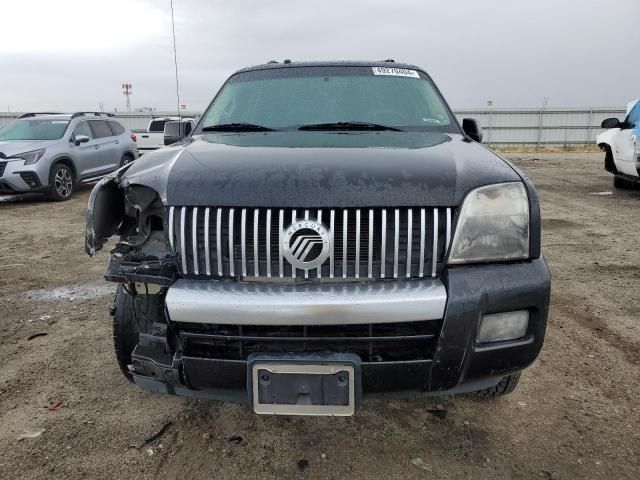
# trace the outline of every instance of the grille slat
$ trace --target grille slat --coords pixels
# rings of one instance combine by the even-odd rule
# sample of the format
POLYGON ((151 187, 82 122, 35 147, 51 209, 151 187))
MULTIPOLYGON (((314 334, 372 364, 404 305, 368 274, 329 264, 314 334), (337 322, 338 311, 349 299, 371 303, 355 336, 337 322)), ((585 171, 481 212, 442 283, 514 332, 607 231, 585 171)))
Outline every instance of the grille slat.
POLYGON ((218 207, 217 211, 216 228, 216 252, 217 258, 218 276, 223 276, 222 257, 222 235, 223 237, 222 228, 222 209, 218 207))
POLYGON ((421 278, 425 276, 437 276, 442 265, 452 236, 451 230, 455 208, 414 208, 322 209, 314 210, 239 208, 219 207, 195 207, 169 206, 166 213, 169 231, 168 236, 172 249, 176 252, 180 271, 187 277, 207 277, 257 279, 277 277, 295 279, 348 279, 421 278), (294 268, 284 259, 283 248, 284 230, 289 224, 304 219, 324 223, 328 228, 332 246, 329 251, 329 257, 320 267, 307 270, 294 268))
POLYGON ((267 212, 266 223, 266 261, 267 277, 270 278, 271 276, 271 214, 272 210, 268 208, 267 212))
POLYGON ((229 253, 229 267, 230 273, 228 274, 232 277, 235 276, 235 270, 234 265, 235 261, 234 244, 233 235, 234 237, 234 227, 233 229, 234 221, 234 210, 232 207, 229 211, 228 237, 229 253))
POLYGON ((406 268, 406 277, 409 278, 411 277, 412 241, 412 235, 413 231, 412 220, 413 220, 412 209, 408 209, 407 229, 407 233, 406 268))
MULTIPOLYGON (((437 260, 438 248, 438 209, 436 208, 433 212, 433 241, 432 243, 433 247, 432 258, 437 260)), ((436 277, 436 262, 432 262, 432 277, 436 277)))
POLYGON ((192 228, 192 244, 193 266, 193 270, 195 275, 199 275, 198 254, 198 240, 197 227, 198 209, 197 207, 193 209, 192 228))
MULTIPOLYGON (((210 241, 204 241, 205 249, 205 264, 206 272, 207 276, 211 276, 211 262, 210 245, 210 241)), ((210 239, 210 228, 209 224, 210 220, 210 208, 205 208, 205 218, 204 220, 205 224, 204 239, 210 239)))
POLYGON ((421 207, 420 213, 421 211, 420 235, 420 249, 419 272, 419 278, 423 277, 424 273, 424 264, 425 242, 425 209, 421 207))
POLYGON ((385 278, 386 254, 387 221, 387 214, 386 209, 382 209, 382 225, 381 248, 381 252, 380 273, 380 277, 385 278))
POLYGON ((187 207, 182 207, 181 211, 180 230, 180 246, 182 254, 182 261, 183 273, 186 274, 188 273, 187 255, 186 236, 185 229, 186 231, 186 213, 187 207))
POLYGON ((242 276, 246 277, 247 273, 246 260, 246 209, 242 209, 241 214, 241 258, 242 272, 242 276))

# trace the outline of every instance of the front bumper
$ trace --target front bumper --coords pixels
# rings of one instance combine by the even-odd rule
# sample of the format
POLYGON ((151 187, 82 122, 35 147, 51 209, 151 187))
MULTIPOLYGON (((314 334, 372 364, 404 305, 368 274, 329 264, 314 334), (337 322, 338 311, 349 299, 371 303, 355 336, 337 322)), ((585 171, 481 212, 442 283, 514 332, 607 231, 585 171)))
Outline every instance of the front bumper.
POLYGON ((40 161, 35 164, 25 166, 23 160, 0 160, 0 163, 4 163, 4 168, 0 168, 1 173, 0 178, 0 194, 13 194, 22 193, 41 192, 46 190, 48 181, 38 170, 42 161, 40 161))
MULTIPOLYGON (((267 329, 296 324, 307 335, 298 342, 306 348, 318 340, 305 329, 319 324, 326 330, 339 323, 344 329, 379 328, 399 327, 398 334, 390 339, 390 348, 380 355, 369 355, 378 346, 368 337, 349 338, 349 343, 333 336, 328 351, 356 353, 362 358, 360 385, 364 396, 381 395, 452 394, 492 387, 504 376, 524 369, 535 360, 543 344, 549 305, 550 285, 549 271, 543 258, 514 264, 470 266, 451 268, 441 278, 418 281, 325 285, 257 285, 228 282, 176 282, 166 296, 169 330, 177 336, 143 334, 133 354, 133 380, 143 388, 156 392, 240 402, 250 402, 247 390, 247 358, 253 348, 264 348, 267 354, 272 347, 287 352, 279 337, 266 340, 246 333, 247 327, 267 329), (528 331, 522 339, 477 346, 474 339, 483 314, 528 309, 530 316, 528 331), (181 349, 191 340, 203 341, 224 340, 236 345, 241 337, 239 350, 228 356, 224 350, 181 349), (232 334, 206 329, 223 322, 239 330, 232 334), (411 335, 400 335, 400 330, 408 326, 412 328, 411 335), (294 301, 297 295, 302 299, 297 305, 294 301)), ((299 350, 290 351, 293 358, 299 350)))

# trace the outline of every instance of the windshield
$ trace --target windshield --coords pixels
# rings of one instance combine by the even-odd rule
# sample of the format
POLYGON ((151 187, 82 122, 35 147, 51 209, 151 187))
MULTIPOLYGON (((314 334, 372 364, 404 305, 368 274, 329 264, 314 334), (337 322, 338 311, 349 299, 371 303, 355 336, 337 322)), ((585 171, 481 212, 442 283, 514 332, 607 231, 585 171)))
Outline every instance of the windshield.
POLYGON ((296 67, 250 71, 232 76, 223 87, 205 114, 197 132, 216 125, 249 124, 278 130, 298 128, 302 126, 350 122, 365 123, 395 127, 403 130, 420 131, 459 132, 457 125, 430 79, 421 72, 411 70, 359 66, 355 67, 296 67))
POLYGON ((68 120, 46 119, 29 119, 27 120, 16 120, 0 128, 0 141, 15 140, 51 140, 60 139, 64 134, 69 122, 68 120))

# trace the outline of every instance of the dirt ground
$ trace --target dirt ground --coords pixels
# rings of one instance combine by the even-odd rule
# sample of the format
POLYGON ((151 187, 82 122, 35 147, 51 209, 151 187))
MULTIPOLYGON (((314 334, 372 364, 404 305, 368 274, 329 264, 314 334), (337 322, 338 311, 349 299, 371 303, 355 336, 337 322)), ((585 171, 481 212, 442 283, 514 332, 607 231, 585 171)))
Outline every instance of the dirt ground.
POLYGON ((255 416, 247 407, 148 394, 124 380, 115 363, 108 312, 113 288, 101 279, 108 255, 106 251, 91 259, 83 253, 84 216, 89 189, 84 189, 70 202, 55 204, 32 198, 0 201, 0 478, 305 478, 444 478, 640 479, 640 267, 637 220, 640 216, 640 191, 615 191, 611 175, 603 171, 601 154, 561 153, 556 154, 508 154, 535 182, 542 201, 545 255, 553 275, 552 307, 546 342, 539 360, 524 375, 515 393, 493 402, 458 398, 406 401, 370 401, 352 418, 295 418, 255 416), (143 446, 143 441, 169 424, 160 437, 143 446))

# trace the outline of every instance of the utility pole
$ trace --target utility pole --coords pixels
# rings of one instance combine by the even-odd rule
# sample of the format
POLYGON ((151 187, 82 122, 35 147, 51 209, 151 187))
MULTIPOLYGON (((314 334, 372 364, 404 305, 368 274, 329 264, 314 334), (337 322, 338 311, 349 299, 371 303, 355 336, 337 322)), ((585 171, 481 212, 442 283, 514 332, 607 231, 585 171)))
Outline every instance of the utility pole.
POLYGON ((487 144, 490 148, 491 142, 492 132, 493 124, 492 126, 493 120, 492 116, 493 117, 492 113, 493 101, 488 99, 487 104, 487 105, 489 113, 488 128, 488 135, 487 144))
POLYGON ((539 151, 542 139, 543 118, 549 99, 550 98, 545 96, 543 100, 543 104, 539 115, 538 134, 537 139, 537 147, 536 151, 539 151))
POLYGON ((123 83, 122 86, 123 93, 126 97, 126 102, 127 112, 131 112, 130 98, 131 94, 132 96, 132 84, 128 83, 123 83))

